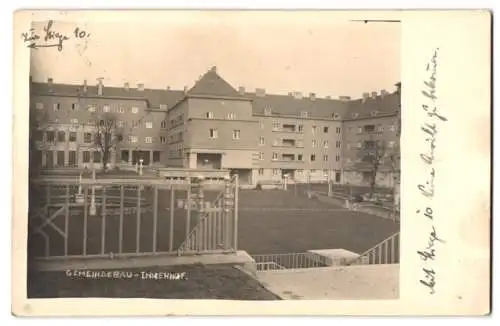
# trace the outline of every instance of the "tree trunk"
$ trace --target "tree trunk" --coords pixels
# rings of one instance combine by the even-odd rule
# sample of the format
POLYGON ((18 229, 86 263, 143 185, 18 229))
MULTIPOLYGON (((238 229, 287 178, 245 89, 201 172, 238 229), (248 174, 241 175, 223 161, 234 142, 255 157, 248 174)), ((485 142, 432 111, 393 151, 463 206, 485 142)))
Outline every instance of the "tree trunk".
POLYGON ((107 166, 109 159, 109 151, 105 150, 103 151, 102 162, 103 162, 102 169, 105 172, 107 170, 107 166))

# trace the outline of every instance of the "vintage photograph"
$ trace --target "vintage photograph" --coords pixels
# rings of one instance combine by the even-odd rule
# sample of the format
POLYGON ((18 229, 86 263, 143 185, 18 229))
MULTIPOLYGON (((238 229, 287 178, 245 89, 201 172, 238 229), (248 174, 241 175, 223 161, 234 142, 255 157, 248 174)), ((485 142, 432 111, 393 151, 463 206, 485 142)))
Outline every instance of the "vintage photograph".
POLYGON ((302 15, 243 14, 193 13, 150 22, 38 20, 19 36, 31 53, 29 84, 29 180, 27 298, 145 298, 168 299, 296 300, 395 300, 399 299, 400 255, 401 21, 395 20, 328 19, 328 12, 312 20, 313 13, 302 15))

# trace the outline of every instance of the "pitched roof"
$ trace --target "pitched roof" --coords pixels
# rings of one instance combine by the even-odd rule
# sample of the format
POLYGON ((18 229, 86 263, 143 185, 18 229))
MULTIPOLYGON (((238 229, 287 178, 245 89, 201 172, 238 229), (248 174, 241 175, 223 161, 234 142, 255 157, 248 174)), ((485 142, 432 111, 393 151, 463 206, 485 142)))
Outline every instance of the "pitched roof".
MULTIPOLYGON (((175 104, 178 100, 184 96, 184 91, 174 90, 148 89, 140 90, 133 88, 126 89, 122 87, 116 87, 104 86, 103 91, 103 98, 111 97, 129 99, 143 99, 149 101, 151 108, 159 108, 160 105, 165 104, 169 107, 175 104)), ((49 94, 71 96, 83 96, 98 97, 97 86, 87 86, 87 92, 83 94, 83 85, 59 84, 53 84, 50 86, 46 83, 32 83, 31 87, 31 91, 36 94, 49 94)))
POLYGON ((233 88, 230 84, 217 74, 216 67, 214 66, 200 78, 190 90, 188 90, 187 95, 200 95, 227 97, 242 97, 240 93, 233 88))
POLYGON ((272 109, 271 110, 272 115, 281 115, 300 116, 302 111, 308 112, 309 116, 312 117, 331 119, 338 114, 339 117, 343 117, 347 109, 348 103, 340 100, 320 98, 315 98, 313 99, 308 97, 300 98, 296 98, 291 95, 271 95, 273 94, 257 95, 254 93, 246 93, 246 97, 253 99, 253 112, 259 114, 264 114, 266 108, 272 109))
POLYGON ((399 108, 400 104, 400 95, 397 91, 395 92, 383 95, 378 95, 375 97, 370 97, 365 100, 359 99, 349 101, 349 107, 348 114, 343 118, 348 119, 353 119, 352 114, 356 113, 358 118, 366 117, 371 116, 372 112, 377 112, 377 114, 392 114, 396 112, 399 108))

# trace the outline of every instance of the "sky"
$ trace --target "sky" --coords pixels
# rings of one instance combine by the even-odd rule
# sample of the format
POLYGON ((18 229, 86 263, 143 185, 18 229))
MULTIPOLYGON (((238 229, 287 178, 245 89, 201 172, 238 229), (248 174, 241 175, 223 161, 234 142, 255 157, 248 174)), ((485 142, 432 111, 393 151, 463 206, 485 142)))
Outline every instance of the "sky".
MULTIPOLYGON (((244 86, 248 92, 263 87, 268 93, 283 94, 296 91, 305 94, 313 92, 320 96, 348 96, 359 98, 365 92, 395 89, 394 84, 400 81, 401 67, 401 28, 399 23, 369 23, 349 22, 347 18, 339 18, 327 12, 318 13, 276 12, 168 12, 138 20, 56 20, 50 30, 69 36, 60 52, 54 47, 32 49, 31 74, 35 81, 45 81, 50 77, 57 83, 81 84, 86 79, 89 84, 97 84, 97 78, 102 77, 105 86, 121 86, 128 81, 132 87, 143 82, 146 88, 181 89, 185 86, 191 87, 202 74, 215 65, 219 74, 234 87, 244 86), (87 33, 85 38, 76 38, 74 34, 75 27, 87 33)), ((43 40, 45 21, 32 24, 36 33, 42 37, 37 44, 51 44, 43 40)))

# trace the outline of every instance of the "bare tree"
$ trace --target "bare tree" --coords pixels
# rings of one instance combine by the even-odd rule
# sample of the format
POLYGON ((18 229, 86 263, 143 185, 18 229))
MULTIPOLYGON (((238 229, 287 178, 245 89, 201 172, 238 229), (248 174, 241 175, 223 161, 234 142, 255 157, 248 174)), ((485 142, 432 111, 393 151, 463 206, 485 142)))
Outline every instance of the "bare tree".
POLYGON ((376 186, 377 177, 380 171, 381 166, 383 165, 388 153, 385 142, 381 140, 375 140, 371 136, 369 140, 365 140, 357 154, 358 154, 358 158, 359 164, 368 170, 370 186, 370 191, 369 196, 372 197, 376 186))
POLYGON ((117 150, 118 144, 123 141, 123 136, 118 125, 118 121, 115 115, 108 112, 93 115, 93 119, 90 120, 90 122, 92 133, 93 141, 96 148, 102 155, 102 168, 105 172, 111 159, 112 150, 117 150))

